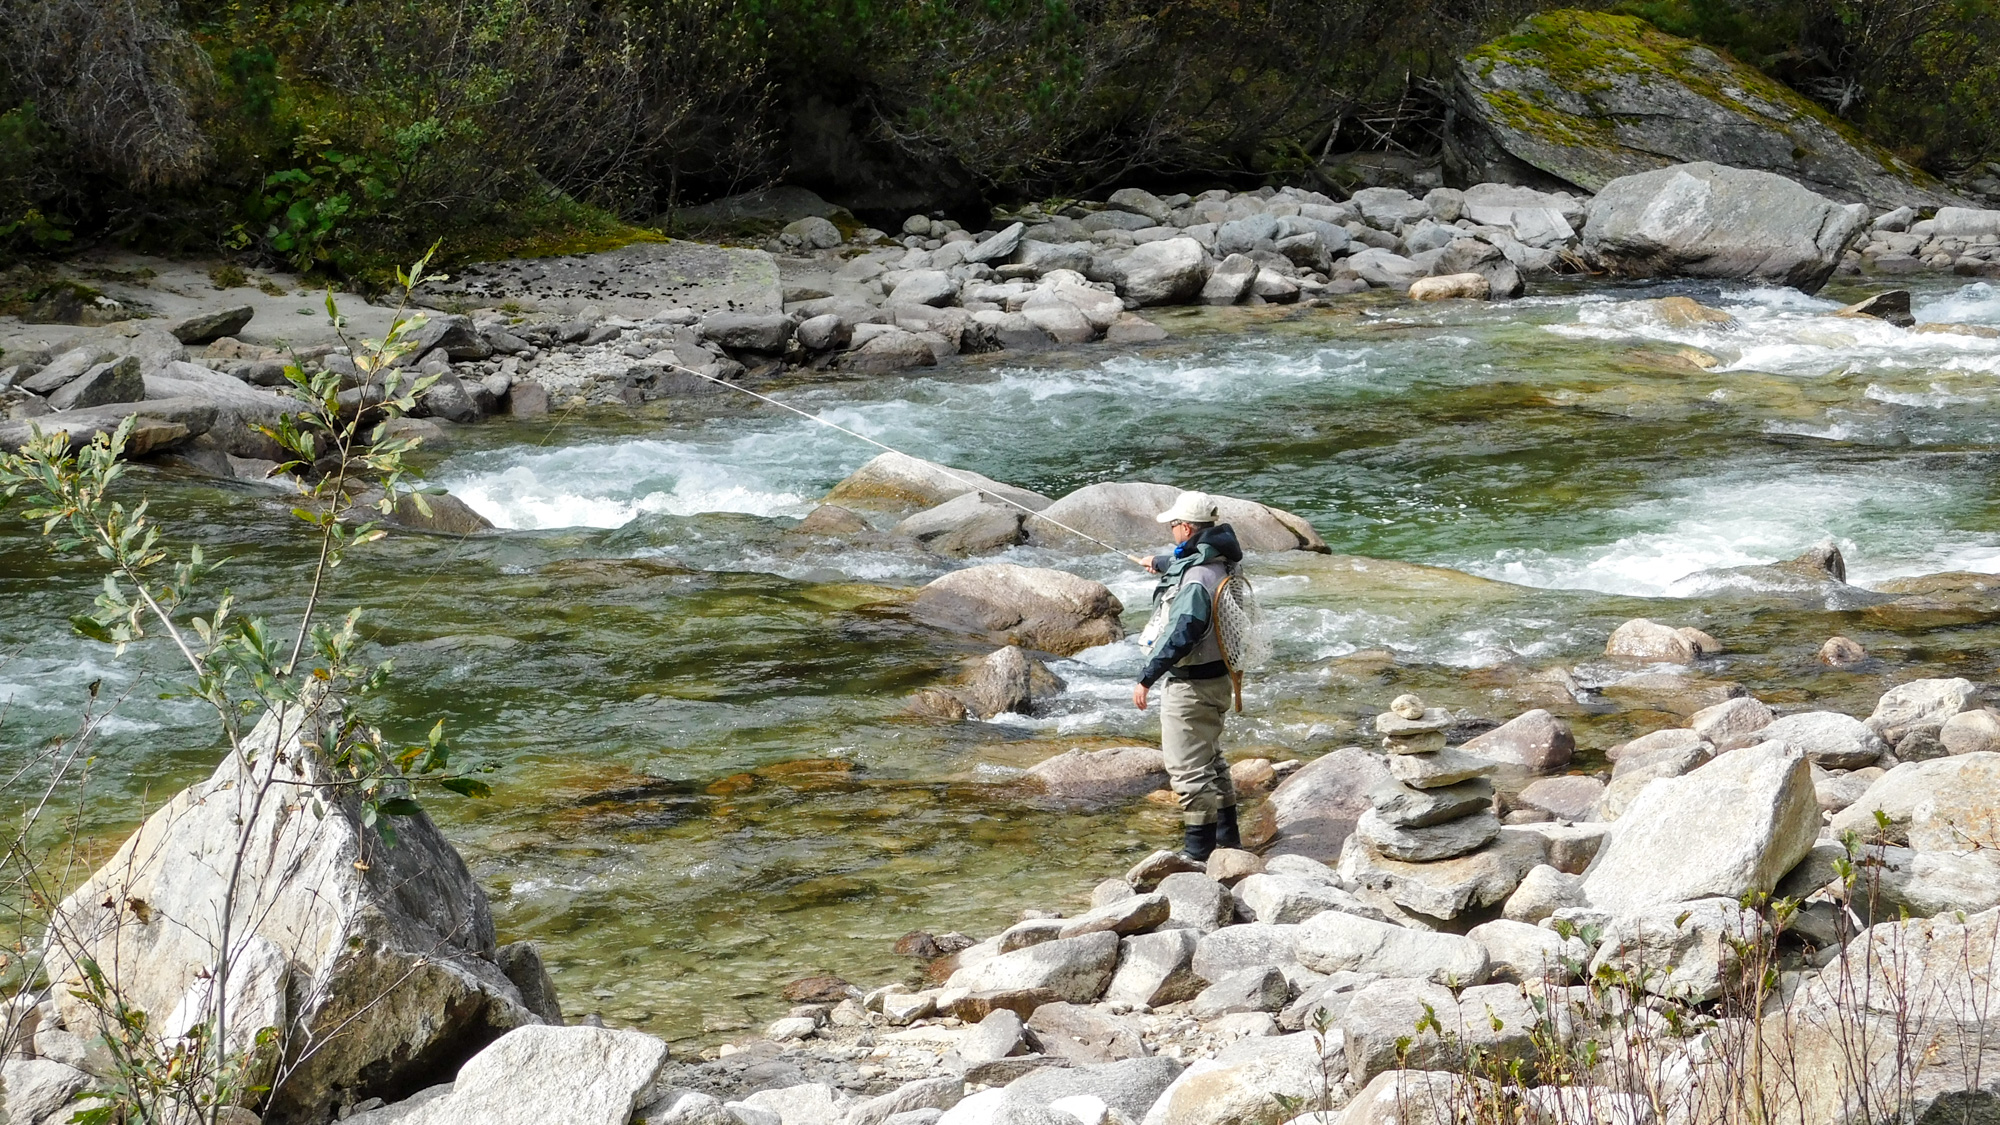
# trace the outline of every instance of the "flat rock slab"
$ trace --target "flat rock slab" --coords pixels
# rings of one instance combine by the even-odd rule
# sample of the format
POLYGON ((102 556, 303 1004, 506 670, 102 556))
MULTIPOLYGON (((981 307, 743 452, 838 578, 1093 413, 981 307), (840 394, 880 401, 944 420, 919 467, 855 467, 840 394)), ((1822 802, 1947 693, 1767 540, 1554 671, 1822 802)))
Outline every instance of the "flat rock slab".
POLYGON ((457 268, 450 280, 423 290, 433 300, 443 297, 474 304, 497 304, 510 300, 547 312, 571 315, 592 304, 607 313, 640 320, 670 308, 690 307, 699 313, 721 312, 782 313, 782 291, 776 262, 769 253, 670 240, 657 243, 638 243, 599 253, 471 264, 457 268))

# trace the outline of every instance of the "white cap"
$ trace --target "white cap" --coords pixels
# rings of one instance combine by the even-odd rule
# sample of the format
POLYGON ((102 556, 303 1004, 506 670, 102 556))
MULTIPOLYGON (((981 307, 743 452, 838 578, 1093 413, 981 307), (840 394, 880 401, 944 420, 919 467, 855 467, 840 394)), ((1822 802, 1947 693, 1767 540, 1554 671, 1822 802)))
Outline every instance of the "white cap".
POLYGON ((1170 508, 1156 517, 1157 522, 1164 523, 1183 522, 1201 524, 1217 523, 1218 517, 1216 503, 1210 495, 1200 491, 1183 491, 1170 508))

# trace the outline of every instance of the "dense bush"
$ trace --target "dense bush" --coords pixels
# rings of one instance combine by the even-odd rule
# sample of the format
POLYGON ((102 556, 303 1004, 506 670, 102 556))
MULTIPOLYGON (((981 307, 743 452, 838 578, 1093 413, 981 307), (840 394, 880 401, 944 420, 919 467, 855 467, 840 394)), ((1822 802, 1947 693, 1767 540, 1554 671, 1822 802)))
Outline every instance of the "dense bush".
MULTIPOLYGON (((847 199, 878 198, 881 210, 1093 192, 1115 183, 1297 178, 1331 151, 1431 146, 1456 53, 1540 6, 1528 0, 828 0, 84 0, 0 0, 0 255, 47 252, 103 235, 154 248, 243 250, 324 274, 363 276, 441 232, 452 257, 603 244, 682 205, 787 176, 847 199)), ((1953 173, 2000 151, 2000 0, 1615 0, 1671 31, 1706 40, 1770 70, 1934 171, 1953 173)))

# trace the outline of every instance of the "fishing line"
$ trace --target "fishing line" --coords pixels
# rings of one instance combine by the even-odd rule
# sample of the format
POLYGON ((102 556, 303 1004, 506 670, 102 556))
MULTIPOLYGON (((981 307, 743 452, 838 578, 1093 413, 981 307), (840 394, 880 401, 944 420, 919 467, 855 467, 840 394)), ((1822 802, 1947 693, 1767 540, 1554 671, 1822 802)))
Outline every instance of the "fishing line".
MULTIPOLYGON (((711 375, 676 364, 666 363, 666 367, 692 375, 725 388, 739 392, 889 452, 916 460, 922 460, 880 441, 771 397, 711 375)), ((976 491, 992 497, 1033 517, 1041 519, 1071 534, 1125 557, 1123 549, 1072 527, 1001 494, 945 466, 933 462, 934 467, 976 491)))

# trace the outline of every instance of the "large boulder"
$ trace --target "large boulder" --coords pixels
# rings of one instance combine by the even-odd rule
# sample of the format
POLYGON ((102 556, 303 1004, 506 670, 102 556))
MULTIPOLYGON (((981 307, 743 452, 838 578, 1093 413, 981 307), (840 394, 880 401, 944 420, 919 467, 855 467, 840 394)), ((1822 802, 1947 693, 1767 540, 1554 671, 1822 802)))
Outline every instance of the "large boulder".
POLYGON ((1215 1058, 1199 1060, 1187 1067, 1163 1093, 1143 1119, 1142 1125, 1235 1125, 1239 1123, 1283 1120, 1280 1108, 1286 1101, 1302 1105, 1327 1093, 1328 1071, 1338 1072, 1341 1038, 1304 1032, 1276 1037, 1243 1039, 1223 1049, 1215 1058))
POLYGON ((1339 860, 1343 846, 1364 812, 1371 808, 1373 790, 1392 779, 1382 755, 1351 747, 1330 752, 1290 774, 1260 807, 1249 831, 1248 841, 1269 855, 1300 855, 1328 863, 1339 860))
POLYGON ((1549 860, 1549 843, 1529 826, 1501 829, 1493 843, 1468 854, 1433 862, 1407 862, 1390 858, 1364 843, 1358 833, 1349 840, 1340 859, 1339 873, 1350 886, 1379 892, 1397 905, 1431 918, 1448 919, 1505 902, 1531 870, 1549 860))
POLYGON ((1973 846, 1973 840, 1988 848, 1999 842, 2000 814, 2000 752, 1976 752, 1923 761, 1901 763, 1877 779, 1853 804, 1833 816, 1830 827, 1837 836, 1853 830, 1872 842, 1879 833, 1890 842, 1926 849, 1963 850, 1973 846))
POLYGON ((999 644, 1013 644, 1065 656, 1123 639, 1122 605, 1103 584, 1061 571, 1008 564, 989 564, 948 573, 925 586, 912 606, 912 615, 919 621, 945 628, 985 635, 999 644))
POLYGON ((530 1026, 507 1033, 460 1068, 450 1093, 424 1104, 403 1119, 401 1125, 455 1125, 475 1121, 491 1125, 539 1125, 556 1120, 577 1125, 627 1125, 641 1096, 651 1088, 668 1056, 667 1043, 641 1032, 588 1026, 562 1027, 530 1026))
POLYGON ((1695 901, 1659 903, 1616 916, 1606 928, 1590 969, 1592 979, 1605 979, 1613 973, 1634 981, 1647 992, 1689 1003, 1700 1003, 1717 998, 1731 985, 1733 975, 1740 971, 1743 950, 1755 946, 1764 925, 1757 915, 1724 898, 1706 898, 1695 901))
MULTIPOLYGON (((1107 482, 1084 487, 1057 500, 1041 511, 1042 518, 1028 519, 1029 542, 1039 545, 1080 546, 1086 543, 1063 528, 1061 524, 1128 550, 1159 548, 1169 541, 1168 531, 1155 517, 1172 506, 1182 490, 1169 485, 1135 482, 1107 482)), ((1249 551, 1266 552, 1300 550, 1327 553, 1328 547, 1309 523, 1294 514, 1249 500, 1215 495, 1219 518, 1233 527, 1242 546, 1249 551)))
POLYGON ((1618 914, 1664 904, 1713 896, 1735 899, 1749 892, 1767 892, 1810 851, 1818 834, 1820 819, 1806 755, 1781 743, 1768 742, 1721 756, 1685 776, 1652 781, 1626 809, 1584 876, 1583 891, 1592 906, 1618 914))
POLYGON ((1460 64, 1454 126, 1447 140, 1447 166, 1467 183, 1489 180, 1573 185, 1595 193, 1616 179, 1677 163, 1703 161, 1783 175, 1832 198, 1885 210, 1907 204, 1925 208, 1948 202, 1925 174, 1842 126, 1820 106, 1765 74, 1697 43, 1667 34, 1642 18, 1565 9, 1532 16, 1505 35, 1471 51, 1460 64))
POLYGON ((1771 1104, 1785 1104, 1788 1118, 1809 1125, 1834 1125, 1857 1120, 1857 1107, 1866 1106, 1868 1119, 1882 1121, 1948 1121, 1989 1119, 2000 1092, 2000 1011, 1992 1004, 1991 983, 2000 973, 2000 912, 1988 910, 1978 914, 1882 923, 1860 934, 1790 1002, 1768 1015, 1761 1042, 1772 1057, 1762 1068, 1771 1104))
POLYGON ((1113 279, 1120 295, 1142 306, 1185 303, 1199 294, 1207 278, 1209 265, 1204 247, 1192 238, 1177 237, 1144 244, 1135 248, 1116 262, 1113 279))
POLYGON ((989 491, 1037 512, 1053 503, 1048 497, 963 470, 889 451, 875 457, 837 484, 828 494, 825 501, 852 509, 906 511, 929 509, 969 493, 989 491))
MULTIPOLYGON (((493 922, 485 895, 443 835, 424 814, 394 817, 397 841, 393 847, 362 822, 360 800, 320 751, 339 709, 323 703, 265 715, 245 741, 246 755, 230 755, 209 779, 181 791, 153 814, 111 859, 57 908, 46 937, 47 970, 64 1024, 86 1036, 100 1032, 98 1011, 75 996, 86 960, 96 962, 121 1000, 157 1020, 201 1006, 222 938, 223 907, 229 905, 231 962, 247 958, 264 942, 282 952, 290 999, 284 1032, 289 1072, 270 1094, 265 1120, 298 1121, 337 1101, 400 1092, 518 1027, 541 1023, 497 964, 493 922), (239 853, 244 859, 232 891, 228 875, 239 853)), ((257 1027, 231 1029, 229 1042, 255 1037, 257 1027)))
POLYGON ((1862 204, 1840 205, 1779 175, 1693 162, 1625 177, 1607 183, 1592 201, 1583 237, 1583 254, 1610 273, 1634 277, 1684 276, 1776 282, 1814 293, 1826 283, 1848 245, 1866 224, 1867 210, 1862 204))
POLYGON ((1853 769, 1868 766, 1889 749, 1888 744, 1866 724, 1847 715, 1836 712, 1802 712, 1778 718, 1758 733, 1765 739, 1783 742, 1805 753, 1815 764, 1827 769, 1853 769))
POLYGON ((1890 744, 1896 744, 1911 733, 1922 732, 1936 735, 1951 716, 1980 707, 1980 698, 1977 686, 1962 678, 1945 679, 1920 679, 1896 686, 1880 697, 1866 724, 1890 744))

